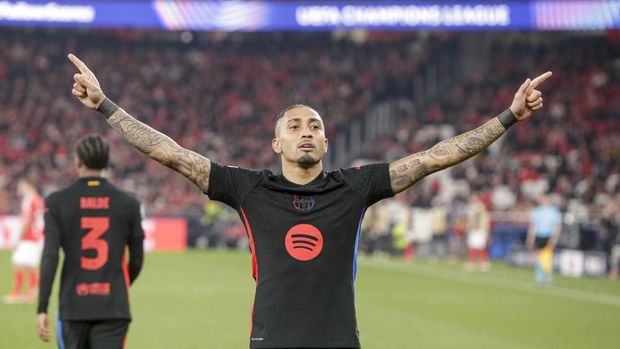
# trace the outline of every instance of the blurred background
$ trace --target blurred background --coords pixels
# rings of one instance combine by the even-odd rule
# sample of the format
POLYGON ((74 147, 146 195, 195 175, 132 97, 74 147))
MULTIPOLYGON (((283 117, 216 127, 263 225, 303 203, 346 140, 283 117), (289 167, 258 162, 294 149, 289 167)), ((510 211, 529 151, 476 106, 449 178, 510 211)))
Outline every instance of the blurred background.
MULTIPOLYGON (((533 266, 533 259, 524 246, 530 211, 545 194, 562 213, 562 233, 554 263, 560 274, 573 277, 603 278, 616 276, 612 251, 620 240, 620 5, 617 1, 366 2, 154 1, 0 1, 0 250, 13 247, 19 225, 18 178, 30 177, 44 196, 72 182, 77 176, 72 167, 73 144, 90 131, 104 134, 112 144, 111 166, 106 174, 114 183, 138 195, 146 210, 147 249, 157 251, 183 251, 189 249, 249 250, 245 231, 235 211, 210 200, 184 178, 141 155, 114 132, 101 117, 81 106, 70 94, 74 68, 65 56, 72 51, 95 72, 106 95, 135 117, 175 139, 180 144, 220 163, 278 171, 278 159, 269 147, 276 114, 290 104, 305 103, 317 109, 324 119, 331 148, 323 164, 328 170, 374 162, 389 162, 433 146, 436 142, 474 128, 507 109, 521 81, 551 69, 553 77, 542 86, 545 109, 526 122, 513 126, 507 134, 477 157, 424 179, 407 192, 373 206, 364 219, 361 246, 364 255, 442 263, 467 261, 468 214, 472 193, 479 197, 492 220, 487 248, 490 260, 513 266, 533 266)), ((620 290, 614 287, 612 293, 614 307, 619 304, 620 290)), ((10 268, 7 253, 1 267, 10 268)), ((612 323, 620 318, 609 315, 612 323)))
MULTIPOLYGON (((324 165, 329 170, 376 161, 388 162, 431 147, 438 141, 476 127, 506 109, 522 80, 552 69, 554 76, 544 87, 545 109, 534 118, 516 126, 486 152, 467 162, 431 176, 397 198, 379 203, 366 217, 363 249, 370 253, 399 254, 406 245, 416 244, 419 257, 464 257, 468 195, 476 192, 492 215, 490 258, 519 262, 518 253, 525 236, 530 209, 545 192, 564 214, 563 237, 559 247, 602 253, 590 274, 603 275, 608 271, 606 256, 618 238, 620 218, 620 81, 620 34, 617 2, 508 2, 475 6, 434 4, 415 7, 408 3, 377 5, 374 12, 338 2, 330 6, 283 2, 152 2, 95 2, 90 5, 2 2, 0 40, 0 214, 18 214, 17 178, 32 177, 44 196, 73 181, 72 148, 76 140, 90 131, 105 134, 112 143, 112 160, 108 176, 122 187, 137 194, 145 206, 147 217, 178 217, 175 248, 186 245, 201 248, 247 248, 247 237, 236 214, 219 203, 211 202, 182 177, 139 154, 106 125, 105 121, 73 100, 69 89, 74 68, 66 59, 67 52, 77 53, 96 73, 107 95, 136 117, 175 139, 178 143, 219 162, 251 168, 277 168, 278 159, 270 149, 275 114, 289 104, 304 103, 315 107, 324 117, 331 146, 324 165), (434 229, 414 229, 416 220, 429 220, 434 229), (91 24, 83 24, 80 13, 91 13, 91 24)), ((8 247, 11 242, 6 225, 0 247, 8 247)), ((157 223, 149 223, 151 235, 158 235, 157 223)))

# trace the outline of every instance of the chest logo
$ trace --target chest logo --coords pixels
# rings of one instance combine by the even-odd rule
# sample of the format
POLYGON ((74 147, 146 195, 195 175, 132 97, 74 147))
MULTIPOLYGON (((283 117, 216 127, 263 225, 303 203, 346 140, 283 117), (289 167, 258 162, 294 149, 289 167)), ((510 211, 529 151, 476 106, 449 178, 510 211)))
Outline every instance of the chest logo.
POLYGON ((315 226, 308 224, 299 224, 292 227, 287 233, 285 240, 285 246, 288 253, 294 258, 300 261, 309 261, 317 257, 321 253, 323 245, 323 237, 320 231, 315 226))
POLYGON ((308 211, 312 210, 315 206, 316 202, 315 196, 301 196, 293 195, 293 204, 294 208, 300 211, 308 211))

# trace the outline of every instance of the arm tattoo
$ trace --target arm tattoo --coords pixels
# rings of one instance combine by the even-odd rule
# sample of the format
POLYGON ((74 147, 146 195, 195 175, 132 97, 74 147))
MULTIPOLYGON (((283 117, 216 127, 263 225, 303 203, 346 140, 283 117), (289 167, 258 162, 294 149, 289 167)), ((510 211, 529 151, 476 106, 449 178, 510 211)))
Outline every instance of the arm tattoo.
POLYGON ((430 155, 437 162, 433 172, 439 170, 452 166, 465 160, 479 153, 485 149, 497 139, 505 132, 505 129, 496 117, 478 128, 440 142, 431 148, 430 155))
POLYGON ((390 165, 390 168, 396 167, 396 169, 390 169, 390 176, 393 192, 397 193, 407 188, 430 173, 427 165, 423 160, 426 155, 426 152, 420 152, 395 162, 390 165))
POLYGON ((180 146, 169 137, 162 133, 137 120, 120 108, 107 120, 109 124, 134 147, 152 159, 182 174, 199 187, 206 193, 208 187, 211 164, 210 160, 194 152, 180 146))
POLYGON ((437 144, 427 151, 417 153, 391 163, 390 166, 390 175, 393 192, 397 193, 406 189, 424 177, 429 174, 457 164, 479 153, 485 149, 507 131, 497 118, 494 118, 483 125, 475 129, 462 134, 442 141, 437 144))

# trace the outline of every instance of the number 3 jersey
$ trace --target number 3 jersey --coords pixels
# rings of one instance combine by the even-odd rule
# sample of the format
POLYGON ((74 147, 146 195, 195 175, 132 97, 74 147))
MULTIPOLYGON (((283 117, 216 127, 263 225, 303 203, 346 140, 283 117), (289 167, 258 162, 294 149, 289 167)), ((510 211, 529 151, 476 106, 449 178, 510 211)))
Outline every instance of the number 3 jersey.
POLYGON ((269 171, 253 171, 212 163, 208 194, 211 199, 226 203, 238 211, 248 233, 252 255, 252 272, 257 284, 253 309, 250 348, 340 347, 359 348, 354 302, 354 284, 356 273, 356 262, 361 221, 367 207, 380 200, 393 195, 390 183, 388 164, 377 164, 322 173, 307 185, 297 185, 269 171))
POLYGON ((129 307, 128 288, 130 284, 137 276, 142 266, 144 234, 141 225, 141 210, 139 200, 110 184, 105 178, 97 177, 81 178, 68 187, 52 194, 46 198, 44 219, 45 231, 45 241, 41 264, 41 274, 38 313, 47 313, 48 303, 58 262, 58 252, 61 247, 65 255, 61 277, 59 300, 61 320, 131 319, 129 307), (129 264, 124 256, 129 247, 129 264))

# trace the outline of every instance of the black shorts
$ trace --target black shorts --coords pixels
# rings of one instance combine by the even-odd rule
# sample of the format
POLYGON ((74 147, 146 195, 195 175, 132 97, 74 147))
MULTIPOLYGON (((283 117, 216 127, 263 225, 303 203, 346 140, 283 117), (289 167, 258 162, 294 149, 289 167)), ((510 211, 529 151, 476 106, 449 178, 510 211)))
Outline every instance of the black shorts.
POLYGON ((549 237, 537 237, 535 238, 535 242, 534 244, 536 249, 542 249, 546 246, 550 239, 549 237))
POLYGON ((113 319, 109 320, 83 321, 58 321, 58 345, 60 349, 123 349, 130 321, 123 319, 113 319))

